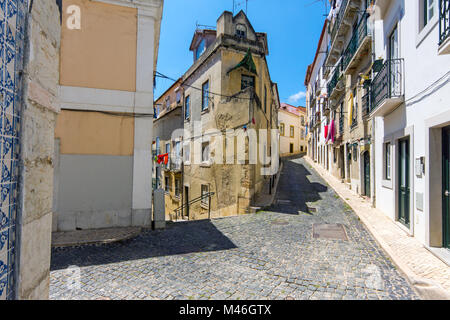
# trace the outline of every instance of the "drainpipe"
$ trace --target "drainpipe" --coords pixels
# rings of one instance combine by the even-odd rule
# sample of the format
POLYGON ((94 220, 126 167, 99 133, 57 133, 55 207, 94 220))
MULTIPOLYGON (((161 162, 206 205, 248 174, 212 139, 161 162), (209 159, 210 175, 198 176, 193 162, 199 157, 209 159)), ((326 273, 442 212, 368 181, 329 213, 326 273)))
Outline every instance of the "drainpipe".
MULTIPOLYGON (((371 171, 370 173, 372 178, 371 181, 371 201, 372 207, 376 208, 376 181, 375 158, 376 160, 375 153, 375 118, 371 118, 371 142, 370 146, 371 146, 370 150, 371 160, 371 165, 370 167, 371 171)), ((372 66, 376 59, 375 52, 375 22, 374 20, 371 32, 372 34, 372 66)), ((371 73, 371 79, 375 78, 374 77, 373 67, 371 73)), ((371 97, 368 98, 371 100, 371 97)))

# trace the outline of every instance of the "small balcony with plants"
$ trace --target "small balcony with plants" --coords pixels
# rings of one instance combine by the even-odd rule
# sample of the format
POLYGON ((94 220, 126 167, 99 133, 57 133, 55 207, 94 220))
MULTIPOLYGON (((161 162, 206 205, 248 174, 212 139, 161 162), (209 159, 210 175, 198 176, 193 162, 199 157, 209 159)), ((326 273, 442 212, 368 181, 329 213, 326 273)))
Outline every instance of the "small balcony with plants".
POLYGON ((450 0, 439 0, 439 54, 450 54, 450 0))
POLYGON ((404 96, 405 87, 404 84, 404 59, 390 59, 385 61, 379 72, 375 76, 371 84, 370 107, 370 117, 379 116, 383 116, 389 113, 405 101, 404 96))
POLYGON ((369 32, 368 23, 369 14, 364 13, 358 23, 357 27, 354 32, 344 52, 342 57, 344 74, 348 74, 353 71, 364 57, 370 56, 371 48, 372 38, 369 32))

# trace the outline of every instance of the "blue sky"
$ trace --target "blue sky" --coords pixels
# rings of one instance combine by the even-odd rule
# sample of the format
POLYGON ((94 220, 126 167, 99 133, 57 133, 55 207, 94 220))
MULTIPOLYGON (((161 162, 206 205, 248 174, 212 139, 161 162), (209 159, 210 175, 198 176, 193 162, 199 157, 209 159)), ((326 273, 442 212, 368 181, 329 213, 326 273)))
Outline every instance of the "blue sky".
MULTIPOLYGON (((281 102, 289 103, 296 106, 305 105, 304 91, 305 93, 304 80, 307 67, 313 61, 324 20, 325 9, 324 0, 248 0, 248 17, 256 32, 266 32, 268 36, 269 54, 267 58, 272 80, 278 84, 281 102)), ((193 59, 189 47, 197 24, 215 26, 218 18, 224 10, 232 11, 233 0, 165 0, 160 42, 157 70, 170 77, 177 79, 192 65, 193 59)), ((159 97, 173 82, 158 77, 155 93, 155 98, 159 97)))

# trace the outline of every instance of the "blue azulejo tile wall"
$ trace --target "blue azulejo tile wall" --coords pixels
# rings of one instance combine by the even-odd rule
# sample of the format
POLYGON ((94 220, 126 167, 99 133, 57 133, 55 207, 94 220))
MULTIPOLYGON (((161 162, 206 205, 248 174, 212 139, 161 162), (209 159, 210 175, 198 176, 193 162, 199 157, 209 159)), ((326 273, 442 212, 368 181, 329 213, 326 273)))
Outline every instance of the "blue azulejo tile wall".
POLYGON ((0 119, 0 166, 1 182, 0 205, 0 300, 15 298, 14 284, 16 253, 16 226, 20 144, 20 117, 22 93, 22 85, 21 72, 23 65, 23 58, 25 19, 28 7, 27 0, 0 0, 0 100, 1 104, 0 119))

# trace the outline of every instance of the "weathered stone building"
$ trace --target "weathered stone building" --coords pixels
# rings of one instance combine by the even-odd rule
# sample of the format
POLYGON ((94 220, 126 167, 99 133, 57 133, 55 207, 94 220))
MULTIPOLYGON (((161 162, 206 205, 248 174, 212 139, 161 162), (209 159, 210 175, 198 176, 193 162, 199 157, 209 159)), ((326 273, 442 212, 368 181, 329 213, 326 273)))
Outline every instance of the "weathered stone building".
MULTIPOLYGON (((261 173, 263 168, 278 165, 278 134, 272 140, 271 129, 277 130, 279 101, 276 86, 271 80, 266 59, 268 54, 267 37, 265 33, 255 32, 243 11, 233 17, 232 13, 226 11, 218 18, 216 30, 210 29, 196 30, 190 48, 194 57, 194 65, 182 76, 183 112, 183 168, 181 198, 184 205, 180 217, 195 219, 229 216, 248 212, 253 203, 255 196, 266 185, 272 185, 273 175, 261 173), (250 163, 250 154, 258 156, 259 151, 263 160, 254 164, 250 163), (277 163, 270 162, 272 151, 276 157, 277 163), (259 129, 267 130, 259 135, 259 129), (201 201, 189 203, 202 197, 201 201), (238 140, 245 142, 239 145, 238 140)), ((165 103, 159 99, 159 103, 165 103)))
POLYGON ((152 149, 154 161, 153 174, 153 188, 164 188, 165 192, 165 211, 167 220, 175 220, 182 217, 176 217, 175 212, 183 203, 182 184, 183 178, 182 153, 183 133, 184 119, 182 114, 183 110, 184 97, 183 90, 181 86, 181 79, 179 79, 160 97, 155 101, 156 118, 153 123, 153 129, 154 141, 152 149), (156 160, 160 156, 167 154, 167 159, 156 160))

